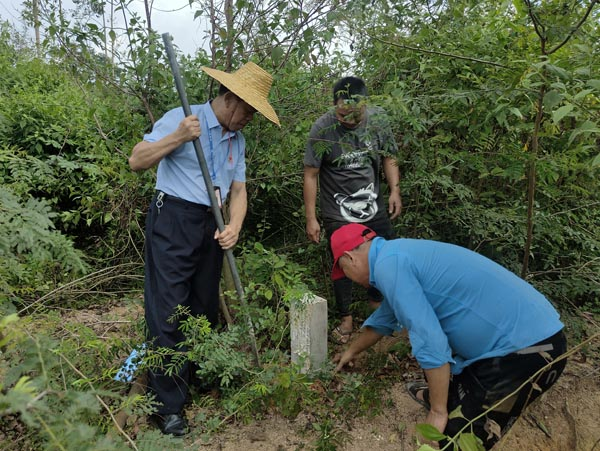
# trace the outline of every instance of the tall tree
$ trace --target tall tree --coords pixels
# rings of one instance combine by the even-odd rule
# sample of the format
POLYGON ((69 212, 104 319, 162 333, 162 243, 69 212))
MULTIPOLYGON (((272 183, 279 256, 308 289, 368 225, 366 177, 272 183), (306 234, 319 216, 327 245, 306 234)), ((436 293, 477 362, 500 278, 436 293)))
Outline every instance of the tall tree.
POLYGON ((586 5, 578 1, 571 3, 562 1, 552 1, 540 2, 536 5, 530 0, 523 0, 532 24, 539 39, 540 60, 542 65, 540 76, 542 80, 538 92, 535 118, 533 131, 531 137, 530 156, 527 163, 527 178, 528 182, 527 197, 527 228, 521 275, 524 279, 528 275, 533 237, 536 182, 537 173, 536 164, 540 147, 539 141, 542 122, 548 117, 544 113, 544 99, 549 89, 551 64, 550 57, 566 45, 579 31, 591 14, 598 1, 592 0, 586 5))

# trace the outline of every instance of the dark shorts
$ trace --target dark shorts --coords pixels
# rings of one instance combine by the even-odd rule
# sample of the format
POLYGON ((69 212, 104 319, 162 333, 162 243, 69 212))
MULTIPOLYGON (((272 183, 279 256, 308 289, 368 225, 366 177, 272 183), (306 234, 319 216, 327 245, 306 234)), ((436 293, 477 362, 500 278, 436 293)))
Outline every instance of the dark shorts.
MULTIPOLYGON (((370 228, 376 232, 378 236, 388 239, 392 239, 396 237, 393 227, 389 218, 387 215, 383 215, 361 224, 370 228)), ((329 241, 334 231, 345 225, 350 224, 346 222, 331 222, 323 221, 327 239, 329 241)))
MULTIPOLYGON (((335 296, 338 316, 342 317, 350 315, 350 306, 352 303, 352 281, 346 277, 333 282, 335 296)), ((382 216, 362 224, 375 231, 377 235, 386 239, 392 239, 396 237, 390 219, 386 216, 382 216)), ((334 231, 349 223, 335 222, 326 222, 324 225, 328 242, 331 243, 331 236, 334 231)), ((370 301, 380 302, 384 299, 379 291, 372 287, 368 287, 367 294, 370 301)), ((330 246, 328 246, 329 252, 331 256, 330 246)))
POLYGON ((472 430, 482 441, 486 449, 489 449, 501 438, 488 431, 500 431, 500 436, 504 435, 516 420, 525 407, 553 385, 562 373, 566 364, 566 358, 562 359, 540 372, 549 362, 557 359, 567 351, 565 334, 561 331, 554 335, 524 350, 504 356, 477 361, 463 370, 461 374, 453 376, 449 387, 448 412, 450 413, 460 407, 464 418, 454 418, 449 421, 444 433, 451 437, 459 433, 468 421, 477 417, 492 407, 491 411, 467 427, 466 432, 472 430), (499 427, 492 426, 495 422, 499 427), (527 382, 534 375, 533 380, 527 382))

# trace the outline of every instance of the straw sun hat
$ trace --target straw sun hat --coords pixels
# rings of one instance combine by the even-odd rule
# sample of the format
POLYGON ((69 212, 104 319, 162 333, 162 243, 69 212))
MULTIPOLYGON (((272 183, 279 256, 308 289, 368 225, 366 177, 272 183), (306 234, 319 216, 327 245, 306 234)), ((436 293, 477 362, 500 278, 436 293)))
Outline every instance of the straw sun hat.
POLYGON ((272 82, 272 76, 253 62, 248 62, 236 71, 231 73, 224 72, 219 70, 203 66, 201 69, 224 86, 254 108, 268 119, 280 127, 280 123, 276 113, 268 101, 268 97, 272 82))

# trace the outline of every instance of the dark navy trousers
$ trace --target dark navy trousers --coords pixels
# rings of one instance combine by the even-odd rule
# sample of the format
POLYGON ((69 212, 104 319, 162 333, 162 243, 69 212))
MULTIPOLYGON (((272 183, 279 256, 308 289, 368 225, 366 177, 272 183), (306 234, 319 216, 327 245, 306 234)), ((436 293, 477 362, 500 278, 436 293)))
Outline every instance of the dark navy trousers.
MULTIPOLYGON (((352 294, 352 288, 353 282, 348 278, 346 277, 333 281, 334 295, 336 301, 337 313, 340 318, 351 314, 350 307, 353 301, 352 294)), ((389 240, 395 238, 395 234, 391 222, 387 216, 379 218, 363 223, 367 227, 371 228, 378 236, 389 240)), ((349 223, 337 222, 324 223, 328 243, 331 243, 331 236, 337 229, 349 223)), ((367 294, 370 300, 379 302, 383 300, 381 293, 373 287, 368 287, 367 294)), ((331 256, 331 249, 329 244, 329 252, 331 256)))
MULTIPOLYGON (((213 327, 218 325, 219 285, 223 259, 223 251, 214 237, 217 226, 211 208, 166 195, 160 202, 155 195, 151 203, 146 220, 145 279, 144 300, 148 339, 153 347, 164 347, 184 351, 178 344, 185 338, 179 328, 180 321, 170 321, 179 305, 187 307, 193 316, 205 315, 213 327)), ((159 404, 157 414, 180 413, 186 401, 190 379, 190 365, 186 362, 178 373, 167 377, 163 370, 169 362, 165 360, 160 367, 149 369, 149 389, 154 393, 159 404)))

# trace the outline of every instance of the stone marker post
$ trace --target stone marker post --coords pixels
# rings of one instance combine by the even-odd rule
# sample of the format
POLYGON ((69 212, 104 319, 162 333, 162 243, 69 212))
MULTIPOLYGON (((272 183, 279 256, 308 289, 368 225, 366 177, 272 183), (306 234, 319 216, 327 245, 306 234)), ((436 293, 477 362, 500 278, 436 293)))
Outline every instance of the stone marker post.
POLYGON ((302 372, 319 369, 325 362, 327 358, 327 301, 311 293, 306 293, 301 299, 293 300, 290 307, 291 339, 291 354, 292 362, 297 363, 303 362, 302 372))

